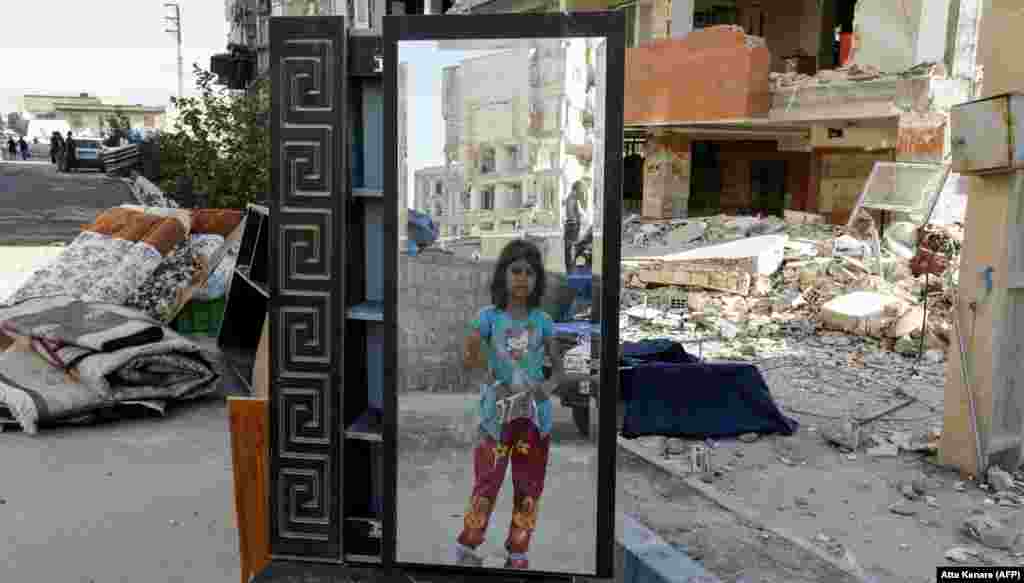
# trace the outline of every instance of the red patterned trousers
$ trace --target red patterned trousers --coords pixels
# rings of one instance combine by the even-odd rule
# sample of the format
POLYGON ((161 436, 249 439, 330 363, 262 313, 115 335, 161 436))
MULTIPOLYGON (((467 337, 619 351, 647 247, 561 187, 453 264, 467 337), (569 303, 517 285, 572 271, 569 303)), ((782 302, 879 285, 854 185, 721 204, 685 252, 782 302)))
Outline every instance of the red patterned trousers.
POLYGON ((514 493, 513 512, 505 547, 509 553, 526 553, 536 524, 539 500, 543 491, 551 436, 541 437, 539 430, 528 418, 516 418, 504 425, 500 444, 485 433, 474 450, 474 487, 464 518, 464 527, 457 541, 466 547, 475 548, 484 542, 487 527, 510 462, 514 493))

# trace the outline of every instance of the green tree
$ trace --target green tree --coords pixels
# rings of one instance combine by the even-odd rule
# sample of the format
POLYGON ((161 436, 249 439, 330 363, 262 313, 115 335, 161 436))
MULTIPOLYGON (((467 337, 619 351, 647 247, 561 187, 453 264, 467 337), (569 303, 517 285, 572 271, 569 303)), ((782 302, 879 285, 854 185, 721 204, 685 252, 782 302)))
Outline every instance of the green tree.
POLYGON ((109 138, 106 144, 112 146, 120 144, 121 138, 127 138, 131 127, 130 119, 123 111, 120 107, 115 107, 114 112, 103 120, 106 125, 109 129, 109 138))
POLYGON ((159 186, 166 192, 174 192, 177 178, 182 176, 191 177, 194 191, 209 195, 209 206, 216 208, 243 208, 248 203, 264 197, 269 190, 271 154, 269 130, 260 123, 270 113, 269 81, 261 80, 247 92, 233 91, 214 85, 218 77, 194 64, 193 72, 199 97, 172 98, 172 104, 179 110, 172 131, 160 137, 160 173, 159 186))

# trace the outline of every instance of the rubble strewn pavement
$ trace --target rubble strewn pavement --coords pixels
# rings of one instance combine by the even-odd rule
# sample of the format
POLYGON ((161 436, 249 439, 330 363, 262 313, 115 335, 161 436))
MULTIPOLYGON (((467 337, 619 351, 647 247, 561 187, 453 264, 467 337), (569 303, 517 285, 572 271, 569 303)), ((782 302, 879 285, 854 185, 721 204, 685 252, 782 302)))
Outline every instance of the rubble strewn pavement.
POLYGON ((683 342, 718 340, 724 344, 711 357, 745 360, 784 354, 787 338, 797 338, 830 330, 861 336, 885 350, 911 357, 926 356, 929 363, 941 362, 950 343, 952 307, 963 228, 928 225, 895 239, 816 221, 810 213, 787 213, 788 218, 720 215, 710 217, 650 223, 631 215, 623 223, 623 340, 634 340, 656 334, 683 342), (904 242, 917 240, 918 230, 933 252, 945 255, 948 266, 942 276, 913 273, 904 242))

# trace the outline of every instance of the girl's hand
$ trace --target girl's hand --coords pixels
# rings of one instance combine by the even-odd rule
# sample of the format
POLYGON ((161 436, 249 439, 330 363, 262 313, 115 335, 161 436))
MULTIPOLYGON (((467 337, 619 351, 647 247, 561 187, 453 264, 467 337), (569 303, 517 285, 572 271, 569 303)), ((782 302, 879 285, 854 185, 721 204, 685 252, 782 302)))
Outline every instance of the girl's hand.
POLYGON ((550 379, 536 385, 533 391, 533 396, 535 401, 542 402, 548 400, 559 385, 557 381, 553 379, 550 379))

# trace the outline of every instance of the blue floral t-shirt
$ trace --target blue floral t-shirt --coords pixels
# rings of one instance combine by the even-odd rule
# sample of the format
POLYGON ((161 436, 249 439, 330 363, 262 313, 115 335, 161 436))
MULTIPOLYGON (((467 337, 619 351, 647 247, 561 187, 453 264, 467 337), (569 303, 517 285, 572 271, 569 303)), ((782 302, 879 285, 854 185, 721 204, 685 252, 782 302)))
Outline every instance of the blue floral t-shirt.
MULTIPOLYGON (((489 306, 482 309, 470 325, 470 331, 479 331, 482 345, 488 360, 488 366, 499 384, 515 384, 517 375, 525 375, 526 379, 536 383, 544 382, 543 370, 545 351, 545 340, 553 335, 553 324, 549 315, 541 309, 533 309, 526 319, 511 318, 504 310, 489 306)), ((486 385, 481 386, 480 404, 481 428, 496 440, 500 441, 502 421, 498 414, 496 399, 496 385, 486 385)), ((549 435, 552 424, 552 405, 550 399, 535 404, 532 419, 543 436, 549 435)))

